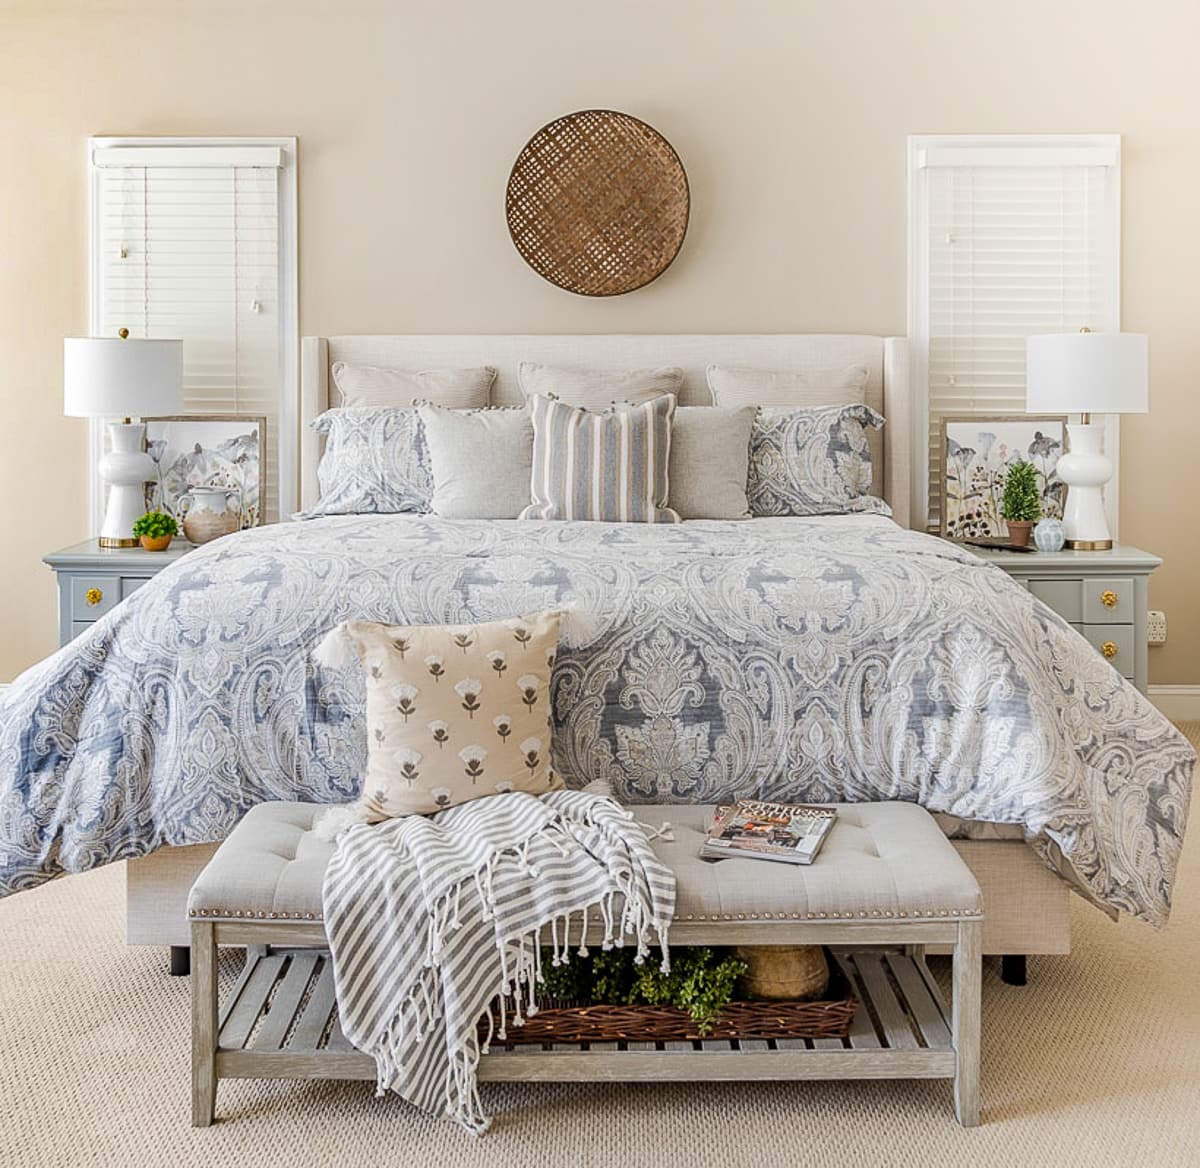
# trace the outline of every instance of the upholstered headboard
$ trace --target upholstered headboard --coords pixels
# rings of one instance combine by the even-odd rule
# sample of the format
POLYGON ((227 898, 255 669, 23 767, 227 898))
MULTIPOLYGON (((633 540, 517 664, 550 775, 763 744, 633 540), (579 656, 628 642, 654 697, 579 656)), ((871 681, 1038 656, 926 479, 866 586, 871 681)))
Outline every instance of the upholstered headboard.
POLYGON ((301 505, 310 506, 317 498, 316 469, 320 454, 320 438, 307 424, 329 406, 330 367, 335 361, 409 370, 490 365, 498 370, 492 398, 493 404, 521 404, 517 368, 520 361, 613 368, 617 370, 673 365, 683 368, 685 376, 681 405, 712 404, 705 373, 708 364, 740 365, 766 369, 837 370, 857 364, 868 368, 866 402, 886 416, 882 467, 876 477, 877 489, 889 503, 899 524, 909 526, 911 461, 907 341, 903 338, 840 334, 724 335, 714 334, 562 335, 424 335, 303 337, 301 359, 301 505))

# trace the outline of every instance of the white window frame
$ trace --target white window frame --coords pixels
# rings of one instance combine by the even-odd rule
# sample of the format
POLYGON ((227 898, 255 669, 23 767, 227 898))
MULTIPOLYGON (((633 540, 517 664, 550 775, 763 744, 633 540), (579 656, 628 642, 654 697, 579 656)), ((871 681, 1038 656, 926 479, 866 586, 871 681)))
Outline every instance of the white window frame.
MULTIPOLYGON (((99 169, 93 165, 93 151, 135 146, 139 151, 157 147, 216 148, 227 154, 230 150, 276 148, 280 153, 277 217, 279 236, 279 331, 280 373, 278 416, 279 517, 282 521, 297 509, 299 496, 299 324, 298 299, 297 163, 297 141, 295 137, 168 137, 106 136, 87 139, 89 251, 89 335, 96 336, 101 328, 101 288, 102 270, 99 186, 99 169)), ((100 530, 105 506, 104 489, 95 470, 104 450, 104 422, 93 419, 90 424, 89 447, 89 510, 92 530, 100 530)), ((129 164, 151 162, 145 155, 139 153, 129 164)))
MULTIPOLYGON (((1116 168, 1115 182, 1110 185, 1109 225, 1115 236, 1109 249, 1109 278, 1114 292, 1103 331, 1120 331, 1121 141, 1119 134, 1047 134, 1033 135, 977 134, 973 135, 913 135, 908 138, 907 165, 908 187, 908 300, 907 327, 910 346, 912 453, 911 512, 914 526, 927 526, 929 511, 929 381, 928 360, 930 336, 929 315, 929 195, 925 159, 928 151, 942 152, 940 157, 968 163, 976 152, 980 158, 1002 151, 1013 151, 1006 161, 1020 166, 1020 151, 1062 148, 1065 158, 1111 162, 1116 168)), ((1111 533, 1117 538, 1119 513, 1120 431, 1118 414, 1105 417, 1105 450, 1114 465, 1114 474, 1105 490, 1105 507, 1111 533)))

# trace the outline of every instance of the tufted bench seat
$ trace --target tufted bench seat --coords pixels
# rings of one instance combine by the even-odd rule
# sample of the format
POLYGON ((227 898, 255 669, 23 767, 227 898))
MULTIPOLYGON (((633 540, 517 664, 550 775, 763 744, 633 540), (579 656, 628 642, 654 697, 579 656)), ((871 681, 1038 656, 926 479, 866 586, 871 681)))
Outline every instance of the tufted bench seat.
MULTIPOLYGON (((981 893, 971 873, 928 813, 912 803, 839 805, 837 821, 816 862, 806 867, 733 858, 715 862, 700 860, 698 850, 714 808, 689 805, 634 808, 643 823, 671 822, 674 838, 654 841, 655 852, 676 873, 677 897, 671 945, 818 944, 873 947, 844 967, 864 1004, 848 1039, 814 1043, 700 1044, 703 1050, 494 1052, 481 1059, 479 1078, 706 1078, 943 1077, 954 1079, 956 1111, 963 1125, 978 1123, 978 1096, 981 893), (946 1012, 922 958, 925 944, 950 945, 954 959, 952 1011, 946 1012), (882 945, 905 948, 880 957, 882 945)), ((320 805, 284 802, 253 807, 196 880, 189 901, 193 949, 193 1122, 211 1123, 218 1077, 374 1077, 373 1062, 344 1042, 338 1026, 322 922, 321 881, 335 846, 311 831, 320 805), (272 956, 249 957, 241 981, 221 1011, 217 1003, 216 947, 221 944, 273 947, 272 956), (283 947, 312 950, 289 956, 283 947)))

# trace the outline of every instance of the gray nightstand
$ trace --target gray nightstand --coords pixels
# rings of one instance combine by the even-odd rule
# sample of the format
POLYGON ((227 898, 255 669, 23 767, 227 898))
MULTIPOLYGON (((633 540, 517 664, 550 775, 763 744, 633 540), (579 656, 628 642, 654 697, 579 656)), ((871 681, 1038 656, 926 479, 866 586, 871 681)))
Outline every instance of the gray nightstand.
POLYGON ((1149 575, 1162 563, 1160 558, 1129 545, 1117 545, 1109 551, 1089 552, 1064 550, 1056 553, 1022 553, 976 548, 967 549, 1002 568, 1065 619, 1098 649, 1122 675, 1132 681, 1143 694, 1148 688, 1147 612, 1149 575))
POLYGON ((64 645, 167 566, 192 550, 194 545, 177 537, 165 552, 147 552, 139 547, 120 549, 101 548, 95 538, 47 555, 43 561, 56 572, 59 594, 59 644, 64 645))

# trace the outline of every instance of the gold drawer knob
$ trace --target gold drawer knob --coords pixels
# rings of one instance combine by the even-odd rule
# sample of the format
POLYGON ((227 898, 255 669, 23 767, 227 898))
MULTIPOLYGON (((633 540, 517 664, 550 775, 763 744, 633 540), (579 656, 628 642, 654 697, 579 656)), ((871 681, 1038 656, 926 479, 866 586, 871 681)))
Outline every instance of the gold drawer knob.
POLYGON ((103 594, 101 589, 93 587, 87 590, 84 597, 88 606, 96 606, 103 600, 103 594))
POLYGON ((1119 603, 1119 597, 1117 593, 1111 590, 1106 590, 1101 593, 1101 603, 1108 608, 1113 608, 1119 603))
POLYGON ((1101 652, 1106 659, 1111 659, 1117 656, 1118 652, 1118 647, 1116 643, 1112 641, 1105 641, 1101 646, 1101 652))

